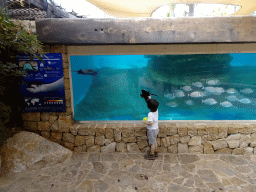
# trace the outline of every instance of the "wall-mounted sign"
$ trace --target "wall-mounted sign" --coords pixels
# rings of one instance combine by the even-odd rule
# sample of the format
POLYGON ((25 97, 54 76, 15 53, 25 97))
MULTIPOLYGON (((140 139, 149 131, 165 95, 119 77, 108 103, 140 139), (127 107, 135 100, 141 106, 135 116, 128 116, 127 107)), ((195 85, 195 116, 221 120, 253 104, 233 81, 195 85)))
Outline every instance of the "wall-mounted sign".
POLYGON ((65 95, 62 57, 61 53, 53 53, 49 54, 45 54, 43 58, 44 63, 40 60, 36 58, 30 60, 30 55, 17 55, 17 62, 18 66, 26 72, 26 76, 24 78, 25 84, 20 85, 20 91, 24 99, 26 106, 23 112, 65 112, 65 95))

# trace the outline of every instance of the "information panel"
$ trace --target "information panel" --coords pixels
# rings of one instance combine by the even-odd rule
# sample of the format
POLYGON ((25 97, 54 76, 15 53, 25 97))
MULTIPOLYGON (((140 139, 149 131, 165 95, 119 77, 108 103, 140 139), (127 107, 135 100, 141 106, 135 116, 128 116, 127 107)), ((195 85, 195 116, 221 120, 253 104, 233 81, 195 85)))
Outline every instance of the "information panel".
POLYGON ((45 54, 43 58, 44 62, 36 58, 30 60, 30 55, 17 55, 17 62, 18 66, 26 72, 26 76, 24 78, 25 83, 20 86, 20 91, 24 99, 25 106, 24 112, 65 112, 65 98, 64 79, 63 75, 62 54, 60 53, 52 53, 48 54, 45 54))

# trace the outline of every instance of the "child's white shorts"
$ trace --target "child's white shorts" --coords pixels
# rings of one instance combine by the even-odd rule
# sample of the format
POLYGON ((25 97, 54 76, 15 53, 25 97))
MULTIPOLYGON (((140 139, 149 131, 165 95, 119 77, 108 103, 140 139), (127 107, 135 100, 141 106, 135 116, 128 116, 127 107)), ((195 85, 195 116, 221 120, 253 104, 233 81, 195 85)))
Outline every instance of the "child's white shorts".
POLYGON ((148 129, 149 144, 153 145, 154 143, 155 145, 157 134, 158 136, 159 130, 159 129, 148 129))

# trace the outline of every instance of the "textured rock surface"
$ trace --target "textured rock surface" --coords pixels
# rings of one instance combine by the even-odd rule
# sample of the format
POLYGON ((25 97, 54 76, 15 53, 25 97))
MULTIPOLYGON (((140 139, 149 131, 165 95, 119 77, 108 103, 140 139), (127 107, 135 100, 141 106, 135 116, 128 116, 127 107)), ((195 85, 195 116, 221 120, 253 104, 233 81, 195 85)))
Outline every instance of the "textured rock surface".
POLYGON ((0 171, 2 175, 22 172, 27 170, 38 169, 43 167, 52 166, 62 162, 66 160, 72 156, 72 151, 69 150, 56 143, 50 141, 34 133, 23 131, 8 139, 6 144, 0 149, 0 156, 2 156, 2 167, 0 171))

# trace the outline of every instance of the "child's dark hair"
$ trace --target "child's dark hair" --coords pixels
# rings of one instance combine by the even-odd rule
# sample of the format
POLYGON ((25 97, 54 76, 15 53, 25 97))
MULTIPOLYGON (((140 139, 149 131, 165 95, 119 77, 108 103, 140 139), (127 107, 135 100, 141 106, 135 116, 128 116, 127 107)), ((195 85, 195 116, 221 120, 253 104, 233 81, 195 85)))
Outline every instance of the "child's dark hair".
POLYGON ((147 102, 147 106, 150 110, 152 112, 156 112, 159 105, 159 102, 155 99, 148 99, 147 102))

